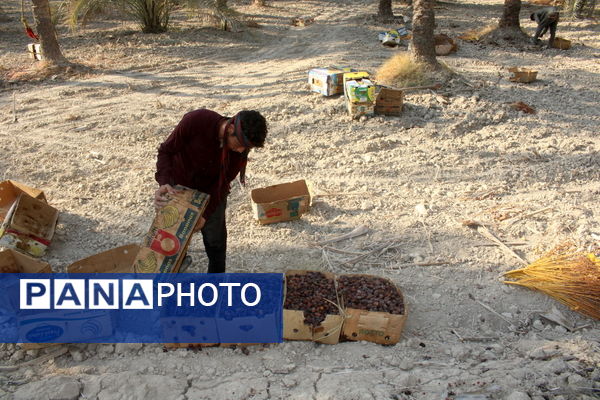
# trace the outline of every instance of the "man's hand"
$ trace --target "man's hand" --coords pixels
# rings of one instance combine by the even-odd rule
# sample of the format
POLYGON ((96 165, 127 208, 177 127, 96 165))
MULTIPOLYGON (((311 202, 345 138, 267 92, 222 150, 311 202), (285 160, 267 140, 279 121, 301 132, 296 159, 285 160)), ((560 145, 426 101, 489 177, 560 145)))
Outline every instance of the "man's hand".
POLYGON ((205 218, 204 217, 200 217, 195 226, 193 232, 196 232, 202 229, 206 222, 205 218))
POLYGON ((171 195, 178 193, 178 191, 174 189, 170 184, 166 184, 161 186, 155 191, 154 204, 155 210, 157 211, 162 208, 167 204, 170 199, 171 195))

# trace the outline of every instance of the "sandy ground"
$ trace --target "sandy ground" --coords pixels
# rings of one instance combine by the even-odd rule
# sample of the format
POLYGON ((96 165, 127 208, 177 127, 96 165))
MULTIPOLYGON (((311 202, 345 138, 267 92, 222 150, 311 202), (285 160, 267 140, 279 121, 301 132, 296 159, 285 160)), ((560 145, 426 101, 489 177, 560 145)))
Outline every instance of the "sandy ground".
MULTIPOLYGON (((309 68, 338 64, 375 71, 388 57, 403 49, 387 49, 378 42, 376 33, 395 26, 375 23, 376 2, 327 0, 295 2, 282 0, 261 8, 234 2, 236 10, 251 17, 261 26, 234 33, 197 27, 197 19, 177 13, 173 31, 159 35, 141 35, 129 22, 104 20, 74 34, 60 28, 60 41, 66 57, 94 68, 91 74, 75 79, 25 83, 2 82, 0 93, 0 179, 14 179, 44 189, 51 204, 61 211, 57 234, 46 259, 58 272, 77 259, 124 244, 138 242, 151 224, 156 149, 186 111, 205 106, 227 115, 246 108, 261 110, 271 124, 267 147, 251 153, 247 189, 234 185, 229 205, 229 272, 283 272, 291 268, 368 273, 392 279, 405 293, 410 312, 401 342, 391 348, 364 342, 332 345, 296 342, 246 348, 163 351, 160 345, 70 345, 64 356, 0 374, 0 398, 29 399, 467 399, 586 399, 600 396, 600 323, 571 311, 545 295, 501 283, 498 275, 522 264, 460 221, 479 220, 528 262, 567 239, 586 249, 599 245, 600 141, 597 135, 600 124, 600 26, 592 21, 561 21, 558 34, 575 42, 571 50, 499 47, 459 41, 459 52, 442 60, 462 77, 438 91, 445 99, 428 92, 408 94, 402 117, 377 117, 351 122, 341 98, 326 98, 307 90, 306 79, 309 68), (303 178, 314 183, 314 208, 299 221, 260 227, 252 218, 249 189, 303 178), (391 244, 387 252, 347 266, 344 256, 314 247, 315 241, 346 233, 361 225, 369 226, 370 234, 336 244, 339 249, 360 252, 391 244), (506 67, 525 66, 539 70, 539 81, 528 85, 510 83, 506 67), (572 332, 539 316, 557 308, 576 328, 572 332), (511 109, 506 103, 523 101, 538 110, 534 116, 511 109), (291 27, 289 19, 300 16, 314 16, 314 25, 291 27), (15 100, 17 122, 13 121, 13 95, 15 100)), ((501 1, 441 2, 436 9, 437 31, 454 36, 499 17, 501 1)), ((29 39, 21 33, 17 1, 2 2, 12 20, 0 23, 0 71, 6 76, 31 64, 24 50, 29 39)), ((0 360, 7 366, 43 355, 47 350, 25 352, 13 344, 0 344, 0 360)), ((195 237, 191 249, 195 262, 193 271, 205 271, 202 240, 195 237)), ((532 6, 523 5, 522 24, 530 33, 535 28, 527 18, 532 6)), ((410 15, 410 10, 396 6, 396 14, 410 15)))

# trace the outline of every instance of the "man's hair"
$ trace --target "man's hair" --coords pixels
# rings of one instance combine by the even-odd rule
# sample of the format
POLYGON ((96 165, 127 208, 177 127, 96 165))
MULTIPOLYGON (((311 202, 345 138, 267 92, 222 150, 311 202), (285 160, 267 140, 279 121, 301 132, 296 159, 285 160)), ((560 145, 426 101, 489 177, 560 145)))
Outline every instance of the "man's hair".
POLYGON ((263 147, 267 133, 267 124, 265 119, 258 111, 250 110, 246 110, 238 112, 238 117, 241 123, 243 133, 250 142, 253 147, 263 147))

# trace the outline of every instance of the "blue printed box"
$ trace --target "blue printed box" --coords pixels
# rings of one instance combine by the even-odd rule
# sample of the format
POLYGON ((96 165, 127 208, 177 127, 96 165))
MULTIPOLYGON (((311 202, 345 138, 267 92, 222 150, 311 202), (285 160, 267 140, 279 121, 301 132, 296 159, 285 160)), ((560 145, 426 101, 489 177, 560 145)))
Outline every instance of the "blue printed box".
POLYGON ((324 96, 331 96, 341 94, 343 93, 343 78, 346 73, 355 71, 354 69, 346 67, 335 67, 331 68, 317 68, 309 70, 308 81, 311 91, 322 94, 324 96))
POLYGON ((267 224, 284 221, 299 219, 303 213, 307 212, 310 208, 311 196, 306 180, 300 180, 293 182, 280 184, 252 190, 251 197, 254 216, 261 224, 267 224))

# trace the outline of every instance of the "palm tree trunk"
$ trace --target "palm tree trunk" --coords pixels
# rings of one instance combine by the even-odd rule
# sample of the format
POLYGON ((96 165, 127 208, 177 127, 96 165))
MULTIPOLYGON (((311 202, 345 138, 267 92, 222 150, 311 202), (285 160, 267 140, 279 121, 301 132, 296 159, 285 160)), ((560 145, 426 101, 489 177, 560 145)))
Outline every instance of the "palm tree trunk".
POLYGON ((62 53, 57 38, 56 32, 51 20, 51 15, 50 11, 49 0, 32 0, 33 4, 33 11, 37 32, 40 38, 42 54, 45 61, 51 64, 62 65, 68 64, 67 60, 62 53))
POLYGON ((417 62, 424 64, 430 69, 436 70, 442 66, 437 62, 435 50, 434 29, 435 20, 434 17, 434 6, 435 0, 414 0, 413 5, 413 35, 411 41, 412 52, 411 56, 417 62))
POLYGON ((216 0, 216 1, 215 5, 217 10, 222 11, 220 10, 224 10, 228 8, 227 4, 227 0, 216 0))
POLYGON ((382 20, 389 20, 393 19, 393 17, 392 0, 381 0, 379 1, 378 10, 378 18, 382 20))
POLYGON ((521 0, 505 0, 503 14, 499 22, 499 28, 513 28, 520 29, 519 15, 521 8, 521 0))

